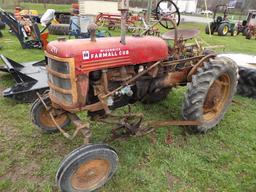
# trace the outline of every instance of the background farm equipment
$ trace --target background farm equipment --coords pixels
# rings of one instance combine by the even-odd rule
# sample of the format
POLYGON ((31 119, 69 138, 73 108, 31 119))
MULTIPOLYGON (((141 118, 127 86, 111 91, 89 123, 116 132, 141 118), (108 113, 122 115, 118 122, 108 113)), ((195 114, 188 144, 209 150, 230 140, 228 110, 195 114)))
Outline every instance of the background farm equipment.
POLYGON ((15 7, 14 13, 14 17, 19 21, 23 22, 25 20, 23 19, 28 19, 28 20, 32 19, 34 21, 38 23, 40 23, 40 18, 38 13, 37 10, 29 10, 23 9, 20 7, 15 7))
MULTIPOLYGON (((83 39, 90 38, 90 33, 88 30, 88 25, 93 22, 86 16, 73 16, 71 17, 69 33, 69 37, 73 36, 77 39, 83 39)), ((97 30, 96 35, 97 38, 110 37, 112 36, 110 32, 106 30, 97 30)))
POLYGON ((236 90, 237 80, 237 67, 233 61, 224 57, 217 57, 211 52, 205 50, 196 42, 187 46, 186 41, 196 37, 198 30, 191 30, 177 29, 175 17, 179 12, 171 1, 162 0, 158 5, 157 10, 166 7, 164 11, 157 12, 160 24, 169 29, 175 29, 164 34, 163 38, 148 36, 143 36, 147 30, 136 37, 126 37, 126 17, 130 2, 126 0, 120 0, 118 6, 121 13, 121 39, 116 37, 96 39, 96 26, 93 24, 88 26, 91 36, 91 41, 85 40, 66 40, 54 41, 49 44, 46 49, 48 80, 50 91, 46 94, 38 96, 31 109, 31 118, 34 124, 44 132, 49 133, 60 131, 67 139, 72 139, 80 132, 84 137, 84 145, 73 151, 62 161, 56 175, 56 181, 61 191, 71 192, 75 191, 88 192, 98 189, 111 179, 117 168, 118 162, 117 152, 112 148, 104 144, 88 144, 92 134, 88 123, 83 123, 75 113, 82 111, 87 111, 89 116, 96 121, 107 121, 109 117, 117 120, 110 122, 118 126, 113 132, 113 137, 132 136, 141 136, 153 132, 158 126, 183 125, 189 126, 192 131, 204 133, 216 126, 224 116, 236 90), (185 86, 186 84, 188 88, 182 108, 184 121, 170 121, 172 120, 144 123, 142 114, 133 113, 129 109, 127 113, 117 115, 111 112, 117 108, 138 102, 148 103, 165 99, 172 88, 176 86, 185 86), (71 122, 77 127, 72 136, 63 129, 71 122))
POLYGON ((3 96, 17 100, 21 102, 26 102, 30 103, 35 101, 37 97, 37 91, 38 93, 42 93, 46 90, 50 88, 48 88, 47 79, 47 75, 45 67, 45 60, 40 61, 28 62, 20 64, 2 55, 0 55, 0 59, 4 62, 4 66, 0 66, 0 71, 10 74, 13 78, 15 82, 15 85, 3 91, 3 96))
POLYGON ((239 79, 237 91, 238 94, 243 96, 252 98, 256 98, 256 57, 255 55, 239 54, 233 54, 229 53, 231 54, 223 54, 221 55, 230 58, 235 61, 238 65, 239 69, 239 79))
POLYGON ((244 36, 246 36, 247 28, 251 25, 255 25, 256 21, 256 10, 249 10, 247 16, 246 20, 243 20, 241 24, 241 22, 238 23, 238 32, 241 33, 239 32, 243 33, 244 36))
POLYGON ((51 27, 50 25, 48 29, 49 33, 49 34, 58 35, 68 35, 70 31, 70 27, 71 19, 72 16, 78 16, 79 14, 79 5, 77 4, 72 4, 71 10, 70 12, 66 12, 54 11, 54 19, 52 22, 51 27))
POLYGON ((246 39, 248 39, 255 38, 256 36, 256 10, 252 10, 250 11, 249 11, 246 24, 245 26, 244 33, 246 37, 246 39))
POLYGON ((0 9, 0 17, 3 22, 10 27, 10 30, 15 34, 19 41, 23 49, 37 48, 40 49, 47 46, 48 40, 47 42, 48 34, 49 33, 44 33, 44 32, 48 27, 50 24, 49 22, 44 29, 40 31, 38 26, 36 22, 32 19, 26 18, 24 18, 18 21, 12 14, 6 12, 2 9, 0 9))
POLYGON ((229 32, 232 36, 236 36, 238 33, 237 24, 228 18, 229 11, 229 7, 228 9, 227 5, 217 5, 214 11, 213 18, 213 22, 212 22, 206 26, 205 31, 206 34, 211 34, 218 33, 219 36, 226 36, 229 32), (221 11, 219 10, 224 10, 223 16, 217 16, 218 11, 221 11))
MULTIPOLYGON (((103 13, 99 13, 96 18, 96 24, 101 27, 106 27, 110 30, 114 30, 120 28, 121 20, 121 14, 115 14, 103 13)), ((127 27, 129 31, 132 31, 132 27, 133 29, 136 25, 136 21, 137 23, 139 20, 139 16, 133 16, 130 12, 126 17, 126 21, 127 27)))

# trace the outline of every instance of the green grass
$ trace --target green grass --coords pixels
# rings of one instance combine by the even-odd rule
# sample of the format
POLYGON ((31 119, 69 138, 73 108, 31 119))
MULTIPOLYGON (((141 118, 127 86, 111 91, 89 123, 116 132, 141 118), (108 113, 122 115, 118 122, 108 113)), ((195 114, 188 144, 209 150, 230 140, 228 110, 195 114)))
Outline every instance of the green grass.
MULTIPOLYGON (((99 191, 110 192, 146 192, 189 191, 194 192, 203 191, 228 191, 233 192, 256 191, 256 134, 255 129, 256 121, 255 117, 256 107, 256 101, 238 96, 234 99, 242 104, 232 104, 225 118, 216 128, 205 135, 186 135, 182 127, 159 128, 156 133, 156 140, 154 144, 150 136, 139 138, 131 138, 125 141, 108 143, 117 150, 120 160, 119 169, 111 181, 99 191), (169 129, 173 140, 171 146, 164 143, 169 129), (168 183, 173 183, 170 187, 168 183)), ((55 180, 55 173, 61 160, 71 151, 82 144, 82 137, 78 137, 70 142, 60 134, 45 135, 35 128, 31 122, 29 113, 31 105, 18 103, 12 100, 0 97, 0 191, 7 192, 26 191, 47 192, 56 191, 55 180)), ((135 104, 133 110, 145 113, 145 118, 149 120, 168 119, 181 119, 181 107, 185 88, 177 88, 172 91, 166 100, 154 105, 135 104)), ((203 31, 205 26, 190 23, 180 26, 184 28, 199 28, 202 32, 200 37, 212 45, 225 45, 225 52, 232 52, 255 53, 255 41, 249 41, 242 37, 229 37, 206 36, 203 31)), ((0 44, 4 47, 0 53, 20 62, 44 59, 43 50, 22 50, 17 39, 4 30, 4 38, 0 38, 0 44)), ((109 134, 112 127, 104 124, 92 122, 93 136, 91 140, 95 143, 103 141, 109 134)), ((13 83, 9 75, 1 74, 0 85, 1 90, 9 86, 13 83)), ((69 6, 62 6, 67 10, 69 6)), ((80 114, 85 118, 85 114, 80 114)), ((53 36, 51 39, 57 38, 53 36)))

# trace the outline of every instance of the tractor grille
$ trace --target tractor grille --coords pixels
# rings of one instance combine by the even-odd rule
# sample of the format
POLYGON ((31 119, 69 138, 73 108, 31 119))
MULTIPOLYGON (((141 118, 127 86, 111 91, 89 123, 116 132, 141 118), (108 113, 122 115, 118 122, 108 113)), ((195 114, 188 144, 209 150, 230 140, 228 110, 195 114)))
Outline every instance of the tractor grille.
POLYGON ((50 58, 48 58, 48 68, 47 66, 48 74, 49 85, 50 89, 50 93, 59 100, 60 100, 61 104, 63 102, 66 104, 70 105, 73 103, 72 98, 72 86, 70 78, 70 67, 68 62, 64 62, 55 60, 50 58))

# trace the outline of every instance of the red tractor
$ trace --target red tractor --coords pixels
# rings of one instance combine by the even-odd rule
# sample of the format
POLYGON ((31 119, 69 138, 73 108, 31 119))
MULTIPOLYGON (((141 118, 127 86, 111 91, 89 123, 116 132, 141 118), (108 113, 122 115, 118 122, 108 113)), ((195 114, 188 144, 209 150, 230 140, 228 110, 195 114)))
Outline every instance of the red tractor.
MULTIPOLYGON (((196 132, 204 133, 216 126, 223 118, 229 106, 236 91, 237 81, 237 65, 231 60, 224 57, 218 57, 211 51, 203 50, 198 43, 186 45, 186 41, 198 35, 199 30, 187 30, 177 29, 176 22, 169 18, 175 18, 174 14, 178 13, 171 1, 162 0, 160 4, 164 2, 159 8, 158 14, 159 22, 168 28, 175 28, 159 37, 143 36, 125 37, 126 24, 125 19, 121 21, 121 37, 112 37, 95 39, 96 24, 92 24, 89 28, 91 39, 69 40, 61 39, 49 43, 46 50, 49 92, 44 95, 38 95, 39 97, 32 106, 31 113, 33 123, 44 132, 49 133, 60 131, 65 137, 72 139, 79 133, 84 134, 84 145, 73 151, 63 160, 57 172, 56 179, 57 184, 61 191, 70 192, 89 192, 98 189, 111 179, 117 169, 118 161, 117 152, 106 144, 90 144, 91 131, 88 123, 83 123, 76 114, 77 112, 86 111, 93 120, 117 125, 118 127, 112 130, 112 138, 120 138, 132 136, 140 136, 151 133, 158 127, 176 125, 186 125, 196 132), (165 99, 173 87, 187 85, 188 89, 184 99, 182 110, 184 121, 173 121, 143 122, 143 115, 129 111, 123 114, 113 114, 112 110, 137 102, 148 103, 157 102, 165 99), (65 128, 71 121, 76 128, 73 135, 66 132, 65 128), (167 7, 163 12, 160 7, 167 7)), ((122 15, 126 15, 128 10, 128 0, 121 0, 118 5, 122 15)))
POLYGON ((247 40, 248 39, 256 38, 256 10, 250 10, 248 14, 247 21, 247 25, 245 29, 245 33, 244 31, 247 40))

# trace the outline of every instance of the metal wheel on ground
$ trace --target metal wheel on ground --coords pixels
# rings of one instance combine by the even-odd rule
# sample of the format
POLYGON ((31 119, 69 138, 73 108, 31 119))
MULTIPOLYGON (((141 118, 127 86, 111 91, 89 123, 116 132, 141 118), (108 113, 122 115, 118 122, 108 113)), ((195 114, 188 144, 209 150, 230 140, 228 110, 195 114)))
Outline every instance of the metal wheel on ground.
POLYGON ((38 98, 33 104, 31 110, 31 117, 32 121, 42 132, 47 133, 51 133, 59 131, 49 114, 50 111, 54 116, 54 118, 57 124, 62 128, 66 127, 70 122, 70 120, 65 112, 61 111, 59 111, 51 107, 51 101, 50 99, 47 95, 42 98, 43 100, 43 102, 38 98), (43 103, 44 102, 49 108, 48 111, 45 107, 43 103))
POLYGON ((205 63, 203 67, 198 69, 198 72, 192 76, 192 82, 188 84, 188 88, 183 105, 183 115, 184 119, 189 120, 195 120, 200 122, 200 125, 196 126, 191 126, 192 131, 197 132, 205 133, 206 132, 218 124, 224 116, 226 112, 228 107, 231 103, 234 95, 236 91, 238 77, 237 72, 237 67, 235 63, 231 60, 227 58, 223 57, 219 57, 207 63, 205 63))
POLYGON ((119 161, 118 156, 114 150, 108 146, 103 144, 99 144, 95 145, 89 144, 91 145, 84 145, 70 153, 62 162, 57 172, 56 177, 56 181, 59 188, 64 192, 89 192, 94 191, 99 188, 103 186, 106 182, 110 180, 116 171, 117 170, 118 162, 119 161))

